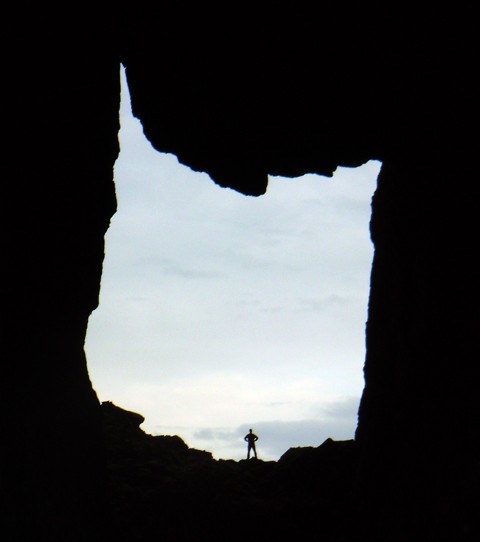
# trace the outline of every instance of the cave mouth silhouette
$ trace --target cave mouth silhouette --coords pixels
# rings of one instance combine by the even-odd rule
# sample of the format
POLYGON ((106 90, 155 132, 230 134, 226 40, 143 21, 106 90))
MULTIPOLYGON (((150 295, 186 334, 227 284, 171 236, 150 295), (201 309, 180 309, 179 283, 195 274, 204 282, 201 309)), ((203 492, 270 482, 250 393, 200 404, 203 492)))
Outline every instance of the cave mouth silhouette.
MULTIPOLYGON (((365 381, 355 438, 360 458, 354 481, 355 515, 350 525, 356 538, 386 542, 414 539, 468 541, 478 538, 478 387, 480 276, 478 204, 475 170, 476 140, 472 137, 476 108, 476 20, 467 10, 440 4, 433 10, 389 10, 362 3, 358 10, 340 9, 318 16, 302 11, 284 13, 280 25, 289 31, 287 41, 272 20, 243 15, 254 21, 247 38, 243 21, 226 14, 222 33, 216 17, 205 17, 205 26, 196 19, 186 28, 183 13, 161 25, 149 10, 133 9, 122 15, 121 27, 140 31, 145 40, 120 30, 116 20, 110 23, 116 39, 104 41, 106 26, 86 10, 88 19, 99 22, 102 39, 96 39, 84 24, 58 25, 58 17, 25 27, 25 15, 7 29, 5 62, 6 182, 8 252, 5 265, 3 385, 2 507, 5 530, 20 528, 35 533, 60 533, 45 540, 73 540, 71 532, 86 534, 102 504, 102 416, 87 373, 84 348, 88 318, 97 307, 106 231, 116 209, 112 173, 118 155, 119 63, 126 65, 134 108, 154 148, 175 154, 184 165, 208 172, 214 182, 251 195, 263 194, 268 174, 296 175, 312 171, 329 175, 338 165, 356 166, 374 158, 383 161, 372 205, 371 233, 375 248, 366 331, 365 381), (278 80, 289 84, 288 92, 271 93, 278 80), (270 120, 277 120, 273 142, 269 133, 270 120), (321 82, 306 93, 303 81, 321 82), (166 78, 160 68, 166 59, 169 67, 166 78)), ((134 358, 128 355, 128 365, 118 356, 115 371, 106 369, 112 385, 128 377, 134 358)), ((320 507, 307 513, 318 537, 320 507)), ((263 437, 256 421, 247 421, 263 437)), ((169 305, 164 302, 153 308, 158 312, 169 305)), ((127 308, 134 324, 138 313, 127 308)), ((108 340, 120 343, 121 333, 108 340)))
POLYGON ((176 157, 156 152, 144 137, 140 123, 130 114, 128 90, 123 80, 119 158, 115 170, 118 209, 108 231, 99 307, 91 314, 86 343, 87 358, 93 385, 102 401, 110 401, 145 416, 144 430, 153 434, 178 434, 191 445, 208 449, 217 457, 241 459, 244 455, 242 437, 248 424, 254 424, 262 434, 263 457, 276 459, 291 446, 318 445, 327 438, 353 438, 359 401, 363 390, 364 336, 373 248, 369 235, 370 204, 380 164, 372 162, 355 169, 339 168, 333 179, 314 175, 294 179, 272 178, 268 193, 255 199, 215 185, 206 174, 195 172, 177 162, 176 157))

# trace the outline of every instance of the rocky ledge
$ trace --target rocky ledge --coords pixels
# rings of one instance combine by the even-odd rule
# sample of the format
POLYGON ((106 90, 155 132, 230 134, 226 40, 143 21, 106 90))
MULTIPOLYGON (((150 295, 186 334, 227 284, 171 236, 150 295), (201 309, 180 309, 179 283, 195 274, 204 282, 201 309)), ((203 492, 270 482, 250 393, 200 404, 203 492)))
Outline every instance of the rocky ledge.
POLYGON ((249 460, 215 460, 211 453, 191 448, 178 436, 151 436, 139 428, 145 419, 142 415, 122 409, 108 401, 102 405, 109 477, 109 529, 112 540, 133 542, 157 539, 164 541, 203 540, 218 541, 243 539, 248 536, 251 540, 273 540, 277 537, 299 536, 303 539, 310 536, 319 536, 326 541, 346 541, 355 530, 351 490, 357 463, 355 442, 327 440, 317 447, 290 448, 277 461, 249 460))

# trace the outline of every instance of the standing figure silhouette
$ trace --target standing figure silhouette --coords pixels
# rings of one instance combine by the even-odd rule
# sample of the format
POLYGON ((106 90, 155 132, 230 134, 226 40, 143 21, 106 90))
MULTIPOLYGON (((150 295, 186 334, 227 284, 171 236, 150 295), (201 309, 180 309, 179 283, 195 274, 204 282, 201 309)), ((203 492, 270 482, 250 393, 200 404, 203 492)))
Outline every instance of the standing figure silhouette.
POLYGON ((253 433, 251 428, 250 430, 249 428, 249 432, 244 438, 244 439, 247 443, 247 461, 250 457, 250 455, 252 451, 253 451, 255 459, 257 459, 256 442, 258 440, 258 436, 253 433))

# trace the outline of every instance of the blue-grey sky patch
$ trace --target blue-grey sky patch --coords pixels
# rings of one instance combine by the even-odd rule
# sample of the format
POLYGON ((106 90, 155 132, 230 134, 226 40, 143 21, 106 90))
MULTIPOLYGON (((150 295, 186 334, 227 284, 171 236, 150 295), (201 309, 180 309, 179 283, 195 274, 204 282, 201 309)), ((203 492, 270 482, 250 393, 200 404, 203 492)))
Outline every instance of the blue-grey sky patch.
POLYGON ((358 398, 348 397, 329 404, 325 407, 320 407, 315 418, 286 421, 279 420, 259 421, 242 424, 236 428, 228 431, 223 428, 203 428, 195 432, 195 438, 207 449, 213 443, 216 449, 223 449, 226 455, 238 460, 245 457, 246 448, 243 438, 251 427, 259 437, 257 448, 260 457, 266 460, 277 460, 290 448, 301 446, 308 446, 319 447, 328 437, 337 440, 348 440, 353 438, 356 424, 356 416, 359 402, 358 398))

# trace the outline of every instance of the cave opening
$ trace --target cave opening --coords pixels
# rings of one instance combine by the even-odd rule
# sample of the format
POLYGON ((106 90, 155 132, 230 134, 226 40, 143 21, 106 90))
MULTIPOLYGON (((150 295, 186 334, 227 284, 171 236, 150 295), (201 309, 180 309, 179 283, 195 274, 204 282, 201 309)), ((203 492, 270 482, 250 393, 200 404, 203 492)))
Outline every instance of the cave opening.
POLYGON ((155 152, 143 134, 139 121, 132 116, 125 75, 122 69, 120 155, 114 168, 118 208, 106 236, 106 251, 98 309, 91 316, 85 345, 90 375, 99 399, 142 414, 146 418, 142 427, 147 433, 178 435, 192 448, 208 450, 218 459, 244 459, 243 436, 251 426, 259 436, 259 458, 276 461, 290 446, 318 446, 328 437, 341 440, 353 438, 359 401, 364 384, 365 328, 373 248, 369 234, 370 205, 380 165, 373 161, 355 169, 339 168, 332 179, 309 174, 297 179, 270 178, 267 194, 254 199, 218 186, 204 173, 195 172, 178 163, 175 156, 155 152))

